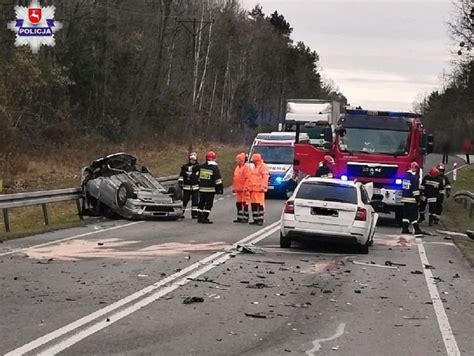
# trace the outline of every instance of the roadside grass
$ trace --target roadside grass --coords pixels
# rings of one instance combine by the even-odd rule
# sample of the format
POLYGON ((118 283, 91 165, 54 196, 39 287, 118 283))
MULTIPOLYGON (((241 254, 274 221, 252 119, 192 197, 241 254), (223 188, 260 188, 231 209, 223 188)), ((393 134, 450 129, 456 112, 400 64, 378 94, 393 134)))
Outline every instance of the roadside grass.
MULTIPOLYGON (((127 145, 107 146, 93 145, 85 149, 67 149, 49 154, 45 153, 17 155, 6 174, 2 170, 4 187, 9 187, 8 193, 75 187, 79 185, 80 168, 88 164, 95 159, 113 153, 122 151, 135 155, 141 164, 148 167, 155 176, 166 176, 179 174, 180 167, 187 161, 187 155, 188 147, 182 145, 155 147, 148 145, 127 145)), ((5 233, 2 216, 0 219, 0 241, 40 233, 71 226, 78 226, 82 224, 78 216, 75 201, 59 203, 48 204, 50 225, 45 226, 41 206, 10 209, 9 213, 11 232, 5 233)), ((240 152, 246 152, 249 148, 220 144, 198 144, 192 148, 198 153, 200 163, 204 161, 205 153, 211 149, 217 152, 218 160, 225 187, 231 184, 235 155, 240 152)))
MULTIPOLYGON (((442 217, 443 223, 448 230, 464 233, 467 229, 474 230, 474 218, 469 218, 469 203, 467 208, 465 208, 463 203, 453 201, 455 200, 451 198, 446 200, 442 217)), ((474 166, 470 166, 458 171, 457 181, 452 183, 452 194, 458 191, 465 190, 474 192, 474 166)), ((467 237, 456 236, 452 239, 460 249, 472 266, 474 267, 474 241, 467 237)))

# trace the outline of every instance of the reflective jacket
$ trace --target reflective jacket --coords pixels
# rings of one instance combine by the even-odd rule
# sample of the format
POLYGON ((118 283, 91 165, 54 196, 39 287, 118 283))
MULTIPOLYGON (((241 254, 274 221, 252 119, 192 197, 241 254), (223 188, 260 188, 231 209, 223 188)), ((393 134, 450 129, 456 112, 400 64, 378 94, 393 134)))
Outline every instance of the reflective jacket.
POLYGON ((443 181, 440 176, 434 177, 427 174, 423 179, 421 184, 420 189, 423 193, 424 197, 427 199, 428 203, 432 203, 436 202, 439 197, 441 191, 444 190, 443 181))
POLYGON ((223 183, 220 171, 216 162, 214 161, 207 161, 205 164, 199 165, 196 169, 199 179, 199 191, 205 193, 213 193, 222 194, 223 190, 223 183))
POLYGON ((268 190, 269 172, 268 168, 263 161, 262 161, 251 170, 250 185, 250 190, 256 192, 265 192, 268 190))
POLYGON ((196 162, 196 164, 187 163, 181 167, 181 170, 179 175, 178 182, 183 188, 183 190, 198 190, 199 188, 199 181, 198 176, 195 169, 198 165, 196 162))
POLYGON ((234 171, 233 180, 233 191, 237 193, 245 191, 249 189, 250 183, 251 171, 250 167, 246 164, 241 165, 243 166, 236 166, 234 171))
POLYGON ((416 204, 420 199, 419 180, 418 176, 409 171, 407 171, 405 176, 402 182, 402 203, 412 203, 416 204))
POLYGON ((327 166, 323 165, 321 167, 320 166, 316 172, 316 177, 327 178, 333 178, 333 174, 331 168, 327 166))

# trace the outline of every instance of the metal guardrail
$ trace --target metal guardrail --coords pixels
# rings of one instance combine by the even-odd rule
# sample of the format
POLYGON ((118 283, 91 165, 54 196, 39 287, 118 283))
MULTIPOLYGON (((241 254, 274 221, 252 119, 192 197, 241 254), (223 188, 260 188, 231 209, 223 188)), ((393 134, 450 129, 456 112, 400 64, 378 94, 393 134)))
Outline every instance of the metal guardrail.
POLYGON ((474 214, 474 193, 473 193, 469 191, 461 191, 454 193, 453 198, 456 201, 463 201, 464 203, 464 207, 468 209, 468 202, 470 202, 470 213, 469 211, 470 218, 472 218, 474 214))
MULTIPOLYGON (((3 218, 6 232, 10 232, 9 209, 14 208, 40 205, 42 206, 44 221, 45 225, 49 225, 49 218, 47 204, 75 200, 79 218, 82 220, 82 210, 80 201, 82 197, 82 190, 79 186, 78 188, 71 188, 52 190, 20 193, 8 194, 0 194, 0 208, 3 213, 3 218)), ((170 176, 157 178, 158 182, 164 186, 173 185, 178 179, 178 175, 174 176, 170 176)))

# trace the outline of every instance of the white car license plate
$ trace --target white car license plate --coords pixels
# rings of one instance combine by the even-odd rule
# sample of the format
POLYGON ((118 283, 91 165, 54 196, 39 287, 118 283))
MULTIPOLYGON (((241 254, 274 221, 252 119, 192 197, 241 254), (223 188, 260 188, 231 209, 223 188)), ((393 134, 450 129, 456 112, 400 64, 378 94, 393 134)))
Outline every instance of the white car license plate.
POLYGON ((273 190, 274 188, 274 186, 268 186, 268 190, 273 190))
POLYGON ((380 195, 381 193, 381 189, 379 188, 374 188, 373 190, 373 194, 376 195, 380 195))

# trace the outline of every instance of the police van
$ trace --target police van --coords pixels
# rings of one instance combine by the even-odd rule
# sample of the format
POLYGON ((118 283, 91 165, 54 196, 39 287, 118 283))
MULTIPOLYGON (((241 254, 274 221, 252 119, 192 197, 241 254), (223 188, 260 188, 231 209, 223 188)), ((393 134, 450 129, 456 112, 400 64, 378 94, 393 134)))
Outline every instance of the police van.
MULTIPOLYGON (((296 136, 296 132, 272 132, 268 133, 259 133, 255 138, 249 153, 249 162, 253 154, 260 153, 269 170, 270 175, 267 194, 286 197, 288 193, 293 191, 297 184, 293 173, 294 153, 294 148, 296 136)), ((299 142, 309 142, 309 135, 300 132, 299 142)))

